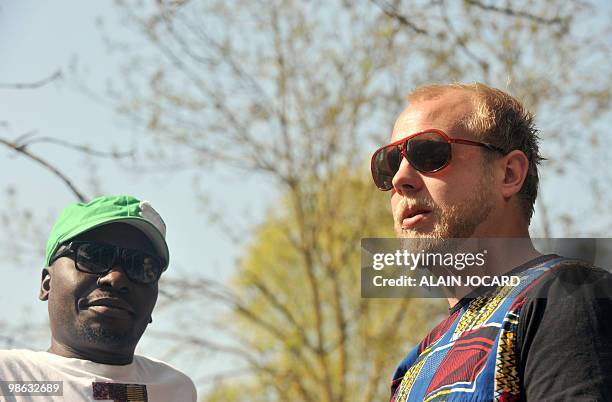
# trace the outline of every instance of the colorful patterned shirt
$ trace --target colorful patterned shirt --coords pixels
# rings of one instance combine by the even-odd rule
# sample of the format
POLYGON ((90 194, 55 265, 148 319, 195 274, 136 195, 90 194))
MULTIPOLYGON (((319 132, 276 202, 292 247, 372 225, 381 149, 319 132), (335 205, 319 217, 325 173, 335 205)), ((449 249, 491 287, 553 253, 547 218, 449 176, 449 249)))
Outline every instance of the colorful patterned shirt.
POLYGON ((612 400, 612 324, 607 324, 612 316, 612 274, 581 262, 547 254, 529 262, 507 273, 520 277, 520 285, 501 287, 463 299, 450 310, 450 315, 432 330, 401 362, 394 375, 391 387, 391 402, 418 401, 507 401, 532 400, 612 400))

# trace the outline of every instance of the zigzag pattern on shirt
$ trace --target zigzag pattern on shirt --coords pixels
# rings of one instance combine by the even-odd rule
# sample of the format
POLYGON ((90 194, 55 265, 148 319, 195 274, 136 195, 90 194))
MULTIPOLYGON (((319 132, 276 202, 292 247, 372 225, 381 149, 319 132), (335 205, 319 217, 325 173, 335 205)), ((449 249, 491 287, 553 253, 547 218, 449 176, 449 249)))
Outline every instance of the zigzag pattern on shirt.
POLYGON ((513 288, 509 286, 496 289, 493 295, 490 294, 482 295, 471 302, 468 308, 461 318, 453 334, 453 338, 457 338, 464 332, 476 328, 485 324, 498 308, 503 303, 510 292, 513 288))
POLYGON ((496 400, 511 400, 512 396, 518 398, 520 394, 519 381, 519 377, 517 367, 517 360, 515 352, 516 341, 516 337, 518 326, 518 312, 508 312, 504 320, 500 334, 496 356, 495 381, 494 387, 496 400))
POLYGON ((424 357, 417 362, 408 370, 404 376, 402 381, 397 391, 395 396, 392 398, 392 402, 402 402, 407 401, 411 389, 420 371, 426 360, 426 356, 422 356, 424 357))

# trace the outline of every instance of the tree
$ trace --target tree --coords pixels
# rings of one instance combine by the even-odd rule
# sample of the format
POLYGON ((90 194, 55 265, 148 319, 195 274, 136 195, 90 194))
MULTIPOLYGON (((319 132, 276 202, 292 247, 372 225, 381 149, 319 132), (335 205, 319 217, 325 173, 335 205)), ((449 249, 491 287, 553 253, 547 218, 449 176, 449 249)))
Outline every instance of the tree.
MULTIPOLYGON (((589 164, 603 168, 610 158, 601 150, 598 128, 608 117, 610 67, 605 58, 610 45, 605 40, 610 27, 606 18, 597 18, 597 5, 586 2, 565 2, 556 0, 512 2, 512 6, 499 6, 480 1, 375 1, 347 2, 272 0, 223 2, 212 1, 142 2, 138 5, 118 0, 127 25, 139 31, 150 46, 127 47, 128 60, 120 86, 111 89, 120 111, 148 127, 151 139, 166 145, 155 160, 172 159, 173 151, 181 154, 184 163, 207 168, 211 163, 228 164, 248 172, 266 175, 284 189, 297 185, 305 171, 324 178, 339 165, 363 162, 363 151, 387 140, 389 129, 408 89, 426 82, 479 80, 508 90, 526 101, 529 108, 538 114, 538 122, 551 156, 546 169, 561 176, 569 174, 568 163, 581 167, 576 146, 591 156, 589 164)), ((580 228, 571 226, 572 217, 565 217, 566 225, 553 226, 562 214, 542 198, 538 201, 539 235, 601 233, 609 222, 580 228)), ((610 197, 604 190, 612 178, 604 175, 593 179, 590 201, 597 206, 606 205, 610 197)))

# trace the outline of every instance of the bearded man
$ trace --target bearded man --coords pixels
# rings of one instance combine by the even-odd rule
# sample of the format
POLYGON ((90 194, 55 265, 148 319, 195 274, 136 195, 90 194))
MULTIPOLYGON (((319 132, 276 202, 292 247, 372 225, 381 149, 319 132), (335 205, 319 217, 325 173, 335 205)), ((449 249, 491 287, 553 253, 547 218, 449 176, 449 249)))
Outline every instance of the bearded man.
POLYGON ((444 248, 445 239, 501 239, 489 243, 495 262, 487 267, 492 275, 515 275, 521 283, 493 288, 456 289, 448 294, 449 316, 436 326, 400 363, 392 378, 391 401, 475 401, 612 400, 612 282, 611 274, 601 269, 553 254, 542 255, 533 246, 528 231, 537 194, 539 154, 537 133, 532 116, 516 98, 481 83, 421 86, 407 97, 408 104, 395 123, 390 144, 377 149, 372 158, 372 173, 376 187, 390 192, 396 235, 428 246, 428 250, 444 248))

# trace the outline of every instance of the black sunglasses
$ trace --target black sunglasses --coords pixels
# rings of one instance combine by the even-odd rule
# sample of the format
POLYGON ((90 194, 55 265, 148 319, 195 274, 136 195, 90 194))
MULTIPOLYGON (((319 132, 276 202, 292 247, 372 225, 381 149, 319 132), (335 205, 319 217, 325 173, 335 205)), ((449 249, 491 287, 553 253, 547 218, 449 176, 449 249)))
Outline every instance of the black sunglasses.
POLYGON ((446 167, 450 163, 452 155, 451 143, 484 147, 494 152, 506 153, 500 148, 491 144, 463 139, 451 138, 441 130, 431 129, 414 134, 384 146, 375 151, 371 160, 371 173, 376 186, 383 191, 387 191, 393 188, 392 179, 398 171, 403 157, 417 170, 424 173, 431 173, 439 171, 446 167))
POLYGON ((51 260, 50 264, 61 257, 72 256, 76 269, 82 272, 94 274, 101 276, 109 272, 113 267, 117 265, 121 266, 130 280, 136 283, 147 284, 151 284, 159 280, 164 267, 160 259, 147 253, 137 250, 129 249, 107 244, 88 241, 74 241, 65 245, 51 260))

